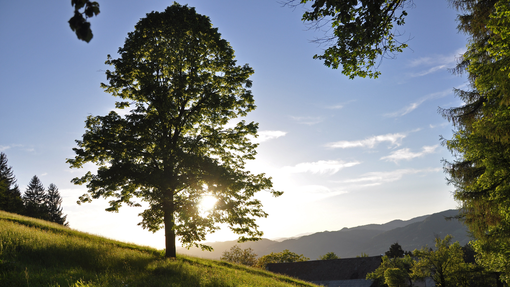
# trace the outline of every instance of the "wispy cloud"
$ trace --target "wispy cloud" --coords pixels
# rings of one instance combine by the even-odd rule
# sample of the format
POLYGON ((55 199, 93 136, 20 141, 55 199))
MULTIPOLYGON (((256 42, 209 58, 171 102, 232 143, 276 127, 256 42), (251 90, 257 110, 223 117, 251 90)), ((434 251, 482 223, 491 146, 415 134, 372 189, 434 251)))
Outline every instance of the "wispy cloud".
POLYGON ((440 66, 435 66, 430 68, 426 70, 415 73, 410 74, 411 77, 419 77, 423 76, 436 72, 436 71, 444 69, 448 67, 448 65, 438 65, 440 66))
POLYGON ((421 152, 411 152, 409 148, 400 149, 393 152, 389 155, 384 157, 381 157, 381 160, 385 160, 390 161, 397 163, 402 160, 410 160, 419 157, 421 157, 427 154, 434 153, 436 149, 437 149, 439 145, 436 145, 432 146, 425 146, 423 147, 421 152))
POLYGON ((342 103, 326 106, 323 108, 330 109, 341 109, 343 108, 348 104, 355 101, 356 100, 351 100, 344 103, 342 103))
POLYGON ((290 116, 291 118, 300 124, 309 125, 314 125, 319 123, 323 121, 324 119, 321 117, 313 117, 309 116, 303 117, 290 116))
POLYGON ((346 105, 342 104, 336 104, 338 105, 327 106, 326 109, 341 109, 346 105))
POLYGON ((410 104, 395 112, 385 114, 384 116, 389 117, 398 117, 403 116, 413 111, 426 101, 445 97, 453 93, 453 89, 449 88, 449 89, 427 95, 419 99, 415 102, 410 104))
POLYGON ((356 187, 375 186, 380 185, 386 183, 397 181, 401 179, 406 175, 415 174, 422 174, 434 172, 439 172, 443 170, 440 168, 430 168, 426 169, 400 169, 392 171, 386 172, 374 172, 366 173, 357 178, 343 181, 343 183, 350 183, 361 184, 356 187))
POLYGON ((410 62, 409 67, 430 67, 425 69, 418 72, 410 73, 409 76, 412 77, 419 77, 427 75, 435 72, 441 70, 445 69, 453 65, 458 57, 463 54, 467 50, 464 48, 459 48, 454 53, 447 55, 436 55, 432 57, 424 57, 416 59, 410 62))
POLYGON ((351 167, 359 164, 362 162, 356 161, 347 162, 335 160, 320 160, 322 161, 300 163, 294 166, 287 166, 283 169, 292 173, 302 173, 325 174, 329 174, 331 175, 336 173, 342 169, 347 167, 351 167))
POLYGON ((353 141, 340 141, 336 142, 328 143, 324 146, 331 148, 350 148, 357 147, 374 148, 378 144, 382 142, 389 142, 391 146, 400 146, 401 142, 407 135, 402 133, 396 133, 392 134, 379 135, 375 136, 361 140, 353 141))
POLYGON ((12 145, 4 146, 0 145, 0 152, 7 150, 12 148, 26 151, 30 152, 34 152, 35 150, 33 147, 21 144, 10 144, 12 145))
POLYGON ((258 136, 257 138, 253 138, 252 141, 256 143, 259 143, 267 141, 281 137, 285 136, 287 133, 288 132, 280 131, 271 131, 267 130, 269 131, 260 131, 258 132, 258 136))
POLYGON ((434 125, 432 124, 429 125, 430 128, 433 129, 438 127, 443 128, 441 127, 445 127, 451 124, 449 122, 445 122, 443 123, 434 125))

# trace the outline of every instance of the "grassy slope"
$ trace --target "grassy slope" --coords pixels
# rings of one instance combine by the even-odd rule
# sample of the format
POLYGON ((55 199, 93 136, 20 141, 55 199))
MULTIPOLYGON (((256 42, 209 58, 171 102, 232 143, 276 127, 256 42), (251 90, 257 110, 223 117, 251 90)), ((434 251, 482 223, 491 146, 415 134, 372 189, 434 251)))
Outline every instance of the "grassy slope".
POLYGON ((44 221, 0 211, 0 286, 72 286, 76 287, 85 286, 203 286, 316 286, 311 284, 291 278, 274 274, 263 270, 217 261, 184 256, 179 256, 174 260, 164 259, 161 252, 155 249, 120 242, 80 232, 44 221))

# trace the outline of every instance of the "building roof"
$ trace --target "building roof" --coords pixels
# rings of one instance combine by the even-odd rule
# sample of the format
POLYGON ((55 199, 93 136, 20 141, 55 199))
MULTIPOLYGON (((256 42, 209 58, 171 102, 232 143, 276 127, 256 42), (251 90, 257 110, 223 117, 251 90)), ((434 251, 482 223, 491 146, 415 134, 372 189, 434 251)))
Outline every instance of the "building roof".
POLYGON ((267 264, 266 269, 272 272, 282 274, 308 281, 325 281, 342 280, 365 279, 367 274, 376 270, 380 265, 382 261, 382 256, 375 256, 371 257, 362 257, 341 259, 325 260, 319 260, 288 263, 273 263, 267 264))

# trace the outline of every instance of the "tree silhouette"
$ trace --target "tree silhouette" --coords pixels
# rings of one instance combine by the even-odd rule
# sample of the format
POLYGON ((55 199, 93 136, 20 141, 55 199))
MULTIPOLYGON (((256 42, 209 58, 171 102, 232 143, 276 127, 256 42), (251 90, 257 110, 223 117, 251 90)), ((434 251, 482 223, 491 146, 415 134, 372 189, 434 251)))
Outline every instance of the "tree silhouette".
POLYGON ((37 176, 34 175, 30 181, 25 192, 23 196, 23 200, 25 207, 26 211, 26 215, 32 217, 47 220, 49 219, 46 203, 46 196, 44 187, 42 183, 37 176))
POLYGON ((252 197, 260 190, 269 190, 276 196, 282 193, 272 190, 272 181, 263 174, 254 175, 244 169, 246 160, 254 159, 256 144, 250 143, 250 136, 256 136, 258 124, 240 121, 231 128, 226 126, 231 120, 245 116, 255 108, 249 77, 254 71, 247 65, 237 67, 232 48, 212 26, 208 17, 197 14, 194 9, 175 3, 163 12, 152 12, 138 22, 134 32, 129 33, 118 59, 108 58, 107 62, 116 69, 106 73, 109 84, 102 85, 105 90, 123 100, 116 103, 117 108, 133 107, 128 115, 122 117, 114 111, 105 116, 89 116, 86 122, 86 131, 75 150, 76 158, 67 160, 73 168, 81 168, 86 161, 100 165, 96 174, 89 173, 72 181, 76 184, 86 184, 89 192, 81 197, 79 202, 88 202, 98 197, 113 198, 107 211, 118 211, 122 204, 140 207, 137 197, 148 203, 148 208, 141 213, 142 220, 139 224, 150 231, 165 229, 167 257, 176 257, 176 235, 186 247, 195 246, 211 251, 211 247, 201 244, 207 234, 219 229, 218 223, 226 223, 232 231, 240 236, 240 241, 261 239, 262 234, 254 219, 267 216, 260 201, 252 197), (204 214, 199 208, 199 200, 206 195, 212 195, 218 200, 213 209, 204 214))
POLYGON ((64 209, 61 207, 62 199, 58 190, 57 186, 52 183, 49 185, 46 196, 46 205, 48 213, 49 220, 56 223, 66 226, 70 225, 66 221, 67 215, 63 215, 62 210, 64 209))
POLYGON ((24 214, 24 209, 23 202, 21 196, 15 177, 13 173, 12 168, 7 165, 7 157, 4 153, 0 153, 0 209, 6 211, 20 214, 24 214))

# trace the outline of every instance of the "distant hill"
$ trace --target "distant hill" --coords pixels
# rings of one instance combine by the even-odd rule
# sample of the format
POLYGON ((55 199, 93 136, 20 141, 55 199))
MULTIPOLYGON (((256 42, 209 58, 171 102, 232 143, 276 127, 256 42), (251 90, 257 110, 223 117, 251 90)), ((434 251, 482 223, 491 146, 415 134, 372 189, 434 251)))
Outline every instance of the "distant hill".
MULTIPOLYGON (((240 244, 241 248, 251 248, 260 256, 286 249, 313 259, 332 251, 342 258, 354 257, 362 253, 366 253, 372 256, 384 254, 394 242, 398 242, 408 252, 426 245, 433 248, 435 236, 443 237, 448 234, 454 236, 454 241, 459 241, 460 245, 465 245, 469 240, 467 229, 462 223, 456 220, 446 220, 445 218, 454 216, 458 214, 458 210, 448 210, 443 212, 417 217, 406 221, 394 220, 384 224, 371 224, 350 228, 346 228, 336 231, 328 231, 316 233, 296 238, 287 239, 280 242, 266 239, 256 242, 248 242, 240 244)), ((224 251, 229 249, 235 244, 239 244, 235 241, 208 243, 214 248, 214 252, 204 252, 195 248, 188 250, 179 248, 178 252, 205 258, 219 259, 224 251)))

